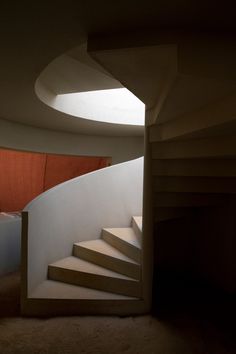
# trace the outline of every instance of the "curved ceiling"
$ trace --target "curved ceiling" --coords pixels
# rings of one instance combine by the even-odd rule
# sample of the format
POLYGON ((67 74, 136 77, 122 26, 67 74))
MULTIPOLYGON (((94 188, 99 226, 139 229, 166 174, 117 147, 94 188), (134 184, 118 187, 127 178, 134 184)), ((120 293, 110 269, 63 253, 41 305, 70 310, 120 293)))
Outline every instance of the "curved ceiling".
POLYGON ((145 106, 138 98, 125 88, 121 88, 89 91, 55 95, 51 99, 51 95, 48 94, 45 101, 45 94, 41 96, 42 91, 40 89, 38 84, 36 84, 36 90, 38 97, 51 107, 68 115, 68 119, 75 117, 80 120, 85 119, 94 121, 94 125, 98 122, 108 123, 113 125, 115 130, 117 124, 129 126, 132 126, 133 131, 137 131, 138 126, 144 126, 145 106))
POLYGON ((97 89, 119 88, 123 86, 89 57, 84 51, 86 38, 85 34, 79 25, 75 29, 75 23, 63 22, 67 30, 62 33, 56 18, 54 25, 47 23, 47 16, 43 27, 40 23, 30 23, 30 33, 26 25, 27 21, 19 25, 19 29, 15 29, 8 24, 8 28, 1 23, 3 39, 0 72, 1 79, 0 84, 0 95, 1 99, 0 112, 0 119, 3 119, 40 128, 81 134, 119 136, 143 136, 143 126, 139 126, 119 124, 113 124, 74 117, 60 111, 53 109, 38 99, 35 90, 35 82, 39 86, 37 79, 44 69, 50 67, 50 63, 54 63, 54 73, 52 70, 52 77, 48 76, 49 80, 40 80, 41 94, 53 97, 57 93, 71 92, 86 91, 97 89), (82 58, 80 63, 77 58, 78 54, 82 58), (59 62, 54 58, 60 58, 59 62), (86 75, 90 72, 90 78, 86 75), (77 49, 71 50, 72 46, 77 49), (54 85, 50 86, 53 81, 54 85))
POLYGON ((56 111, 41 102, 35 94, 34 85, 39 75, 48 64, 64 53, 76 60, 77 52, 70 53, 71 49, 78 46, 86 41, 88 34, 101 33, 108 33, 112 35, 114 31, 136 31, 146 29, 158 30, 167 28, 192 29, 230 29, 235 28, 234 10, 214 4, 214 16, 212 16, 212 4, 206 2, 193 4, 188 1, 174 1, 167 5, 165 1, 148 1, 142 2, 121 0, 117 3, 104 1, 71 1, 69 5, 50 2, 33 2, 26 4, 19 2, 6 2, 1 5, 0 22, 1 43, 0 74, 0 96, 1 100, 0 111, 0 118, 42 128, 85 134, 120 135, 141 135, 142 131, 135 132, 127 127, 117 126, 115 132, 109 125, 100 122, 96 125, 90 121, 80 121, 76 119, 68 119, 64 113, 56 111))
MULTIPOLYGON (((84 119, 92 120, 96 126, 101 122, 105 123, 110 130, 117 131, 117 125, 125 125, 121 130, 129 129, 129 131, 135 134, 139 133, 144 125, 145 109, 145 105, 132 93, 122 86, 120 82, 116 80, 93 60, 87 53, 87 48, 86 43, 72 50, 69 55, 65 54, 55 59, 43 70, 36 82, 35 89, 37 95, 39 99, 50 107, 68 115, 68 119, 76 119, 85 124, 84 119)), ((122 127, 118 127, 119 132, 122 127)))

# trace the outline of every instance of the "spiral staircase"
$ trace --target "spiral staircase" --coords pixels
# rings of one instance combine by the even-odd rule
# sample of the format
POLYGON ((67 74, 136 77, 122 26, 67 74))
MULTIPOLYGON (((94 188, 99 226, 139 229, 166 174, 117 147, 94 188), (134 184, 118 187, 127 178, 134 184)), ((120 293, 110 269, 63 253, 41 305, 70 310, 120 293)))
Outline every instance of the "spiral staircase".
MULTIPOLYGON (((235 152, 235 116, 236 72, 234 62, 236 54, 233 38, 208 34, 160 31, 149 35, 143 34, 112 38, 95 36, 89 43, 90 54, 126 87, 144 102, 146 107, 145 156, 144 200, 144 209, 143 270, 145 286, 150 287, 152 283, 150 257, 154 255, 154 263, 156 270, 154 287, 158 295, 162 286, 162 270, 167 283, 179 281, 174 278, 178 274, 180 282, 186 272, 192 272, 190 278, 203 279, 218 289, 235 292, 236 285, 234 254, 235 247, 234 232, 234 218, 236 185, 235 152)), ((172 293, 173 289, 168 283, 167 289, 172 293)), ((169 293, 168 302, 174 301, 169 293)))
MULTIPOLYGON (((117 294, 124 295, 123 300, 127 297, 141 298, 142 289, 141 272, 141 240, 139 237, 142 231, 140 221, 142 217, 133 217, 131 227, 127 228, 103 228, 100 239, 74 243, 72 256, 57 261, 49 265, 48 270, 48 275, 49 281, 43 284, 44 288, 48 286, 53 282, 52 289, 57 292, 55 281, 73 285, 85 287, 87 292, 86 296, 92 296, 93 291, 89 291, 89 288, 103 291, 108 293, 95 292, 95 297, 103 295, 105 299, 109 298, 119 299, 119 296, 112 294, 117 294)), ((82 288, 73 288, 79 292, 82 288)), ((43 291, 39 287, 37 293, 43 291)))
MULTIPOLYGON (((96 289, 92 296, 99 298, 98 291, 114 293, 118 296, 130 297, 123 308, 119 302, 120 310, 114 309, 110 298, 89 310, 89 302, 85 302, 83 309, 79 311, 72 300, 63 313, 142 313, 150 310, 151 302, 153 258, 153 229, 161 223, 166 225, 174 219, 180 219, 183 223, 199 210, 226 206, 236 192, 235 137, 236 124, 235 119, 236 71, 234 65, 236 55, 233 44, 229 39, 228 43, 205 36, 198 36, 161 34, 150 38, 120 37, 96 37, 89 39, 88 50, 91 56, 114 77, 146 104, 144 175, 143 231, 141 247, 139 242, 140 228, 136 220, 124 239, 122 229, 103 229, 101 240, 74 243, 73 255, 49 264, 48 272, 49 280, 58 282, 61 289, 67 282, 71 286, 80 286, 96 289), (131 306, 133 298, 142 299, 146 305, 131 306), (143 250, 140 263, 140 246, 143 250), (140 284, 140 271, 143 277, 140 284)), ((60 310, 55 306, 56 294, 52 295, 45 312, 49 312, 49 304, 53 305, 55 314, 60 310)), ((39 288, 38 293, 32 297, 39 302, 41 297, 39 288)), ((24 311, 28 314, 34 312, 30 306, 24 311)))

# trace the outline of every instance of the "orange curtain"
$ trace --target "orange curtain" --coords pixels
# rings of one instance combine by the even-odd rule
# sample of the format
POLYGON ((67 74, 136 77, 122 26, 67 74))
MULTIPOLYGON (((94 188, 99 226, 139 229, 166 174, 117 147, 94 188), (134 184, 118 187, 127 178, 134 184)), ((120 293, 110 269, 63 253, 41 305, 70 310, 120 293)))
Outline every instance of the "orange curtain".
POLYGON ((44 154, 23 152, 0 149, 0 211, 8 212, 13 211, 19 211, 23 209, 28 202, 44 191, 62 182, 81 175, 107 166, 110 164, 110 158, 102 157, 84 157, 44 154))

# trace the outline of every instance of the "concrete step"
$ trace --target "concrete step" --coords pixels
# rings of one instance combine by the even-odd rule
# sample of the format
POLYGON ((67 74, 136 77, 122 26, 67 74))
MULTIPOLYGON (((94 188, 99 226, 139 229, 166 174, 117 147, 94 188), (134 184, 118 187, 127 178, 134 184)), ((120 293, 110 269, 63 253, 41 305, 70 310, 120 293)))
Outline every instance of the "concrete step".
POLYGON ((132 219, 131 225, 137 236, 141 244, 142 236, 142 216, 133 216, 132 219))
MULTIPOLYGON (((168 75, 170 68, 176 67, 176 48, 173 46, 145 46, 133 48, 129 45, 127 48, 123 48, 117 51, 117 50, 102 51, 89 47, 90 54, 108 71, 112 73, 114 77, 119 78, 119 81, 141 100, 146 106, 146 110, 154 106, 166 87, 166 82, 169 76, 168 75), (131 69, 130 63, 132 63, 132 67, 131 69), (152 80, 154 76, 156 80, 152 80), (139 74, 137 78, 137 73, 139 74)), ((175 69, 171 69, 172 72, 175 69)))
POLYGON ((182 159, 205 158, 232 158, 232 157, 236 158, 236 138, 234 135, 230 136, 220 136, 189 140, 178 141, 162 142, 156 142, 152 143, 152 155, 153 159, 182 159))
POLYGON ((174 139, 185 138, 192 138, 200 132, 202 135, 205 131, 209 132, 213 127, 219 127, 235 120, 236 108, 236 98, 235 91, 228 96, 215 101, 209 103, 199 109, 183 114, 172 120, 158 125, 153 125, 150 129, 150 133, 149 138, 151 142, 158 141, 164 141, 174 139))
POLYGON ((131 228, 104 228, 102 231, 102 239, 104 240, 112 246, 116 248, 124 254, 130 258, 134 260, 139 263, 141 262, 141 244, 138 238, 133 229, 133 228, 129 227, 131 228))
POLYGON ((113 271, 107 269, 81 259, 71 256, 58 261, 53 263, 48 266, 48 278, 51 280, 59 281, 70 284, 77 285, 90 288, 128 296, 137 297, 141 297, 141 283, 134 279, 113 271))
POLYGON ((227 178, 223 177, 222 178, 218 177, 212 178, 214 177, 154 177, 154 188, 155 192, 165 192, 188 193, 209 193, 236 194, 236 178, 232 177, 227 178))
POLYGON ((192 209, 188 208, 180 207, 157 207, 153 209, 153 217, 155 222, 158 223, 156 222, 166 221, 179 218, 186 217, 192 215, 193 213, 192 209))
POLYGON ((214 206, 219 206, 227 204, 229 199, 228 194, 196 193, 188 193, 166 192, 159 192, 161 193, 156 193, 153 199, 153 206, 156 207, 193 207, 214 206))
POLYGON ((131 297, 103 291, 98 290, 80 286, 76 285, 69 284, 58 281, 50 280, 45 280, 30 294, 30 298, 43 299, 65 299, 88 300, 137 300, 137 297, 131 297))
POLYGON ((27 316, 38 316, 42 317, 54 316, 97 315, 106 315, 128 316, 147 313, 149 311, 141 298, 127 296, 117 294, 65 283, 51 280, 45 280, 34 289, 29 295, 28 300, 29 304, 22 306, 21 312, 27 316))
POLYGON ((157 159, 152 161, 152 174, 155 176, 187 176, 218 177, 236 177, 236 160, 232 158, 230 159, 216 158, 214 159, 169 159, 165 160, 157 159))
POLYGON ((74 244, 73 249, 73 255, 80 258, 111 270, 131 277, 136 279, 140 279, 141 272, 141 268, 139 264, 130 258, 125 255, 102 239, 96 239, 98 240, 85 241, 74 244))

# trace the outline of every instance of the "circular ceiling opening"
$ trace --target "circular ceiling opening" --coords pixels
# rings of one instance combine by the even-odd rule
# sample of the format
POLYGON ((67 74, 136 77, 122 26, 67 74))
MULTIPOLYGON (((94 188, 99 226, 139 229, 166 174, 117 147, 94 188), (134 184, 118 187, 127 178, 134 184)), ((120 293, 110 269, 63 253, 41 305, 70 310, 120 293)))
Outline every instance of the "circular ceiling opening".
POLYGON ((102 68, 87 54, 85 44, 75 50, 61 56, 57 58, 46 67, 37 80, 35 86, 36 93, 39 99, 49 106, 68 115, 68 117, 75 117, 79 119, 83 119, 112 124, 135 126, 143 126, 145 117, 145 104, 102 68))
POLYGON ((119 88, 117 89, 96 90, 94 91, 82 92, 58 95, 54 98, 54 108, 58 109, 58 110, 76 117, 103 122, 118 124, 140 125, 144 125, 145 106, 138 98, 125 88, 119 88))

